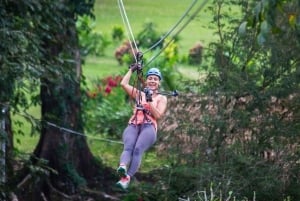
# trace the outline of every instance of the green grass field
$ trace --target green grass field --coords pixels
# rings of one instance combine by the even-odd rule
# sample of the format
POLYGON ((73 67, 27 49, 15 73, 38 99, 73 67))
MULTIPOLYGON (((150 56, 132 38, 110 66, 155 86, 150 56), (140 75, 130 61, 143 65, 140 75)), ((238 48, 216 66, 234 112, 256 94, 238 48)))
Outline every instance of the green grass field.
MULTIPOLYGON (((147 22, 153 22, 161 32, 165 32, 169 31, 186 11, 187 9, 193 1, 191 0, 164 0, 160 1, 144 0, 139 1, 137 0, 125 0, 123 1, 132 30, 133 34, 136 34, 143 29, 143 25, 147 22)), ((199 14, 180 34, 181 42, 180 41, 182 51, 187 51, 196 41, 200 41, 205 44, 208 44, 212 39, 212 32, 208 29, 211 19, 207 12, 205 12, 205 7, 199 14)), ((124 26, 120 13, 117 1, 109 0, 96 0, 95 13, 97 31, 110 36, 113 26, 117 25, 124 26)), ((192 13, 203 2, 199 0, 190 12, 192 13)), ((182 20, 183 24, 186 20, 182 20)), ((175 29, 176 32, 179 29, 175 29)))
MULTIPOLYGON (((192 1, 184 0, 165 0, 161 1, 145 0, 123 0, 132 29, 134 35, 141 31, 145 22, 152 22, 157 26, 157 30, 163 33, 169 31, 172 26, 176 23, 190 5, 192 1)), ((212 31, 208 28, 211 20, 207 13, 203 10, 180 34, 179 49, 179 54, 187 54, 190 47, 192 47, 196 42, 201 41, 204 45, 209 43, 212 39, 212 31)), ((98 57, 94 56, 87 57, 83 66, 83 72, 88 82, 93 79, 123 72, 126 66, 119 66, 114 57, 114 51, 117 46, 113 43, 105 50, 105 56, 98 57)), ((112 30, 115 25, 124 27, 117 1, 109 0, 96 0, 95 11, 96 20, 95 25, 96 31, 111 38, 112 30)), ((100 157, 106 163, 113 166, 117 163, 121 148, 119 144, 113 144, 98 140, 91 137, 88 141, 91 149, 96 157, 100 157)), ((37 134, 32 136, 28 134, 22 135, 15 134, 15 147, 22 152, 31 153, 35 147, 39 137, 37 134)), ((196 67, 186 66, 179 70, 184 74, 193 75, 193 78, 197 78, 196 67)), ((152 162, 155 157, 155 152, 146 153, 144 165, 147 168, 152 162)), ((29 113, 35 117, 40 119, 40 111, 39 107, 30 108, 29 113)), ((22 127, 23 133, 30 133, 30 127, 26 122, 22 127)), ((199 1, 195 7, 198 7, 202 1, 199 1)), ((19 119, 23 118, 19 116, 15 117, 19 119)))
MULTIPOLYGON (((166 0, 160 1, 144 0, 140 1, 136 0, 127 0, 123 1, 127 16, 131 26, 133 35, 136 36, 143 28, 146 22, 151 22, 155 24, 160 33, 168 32, 178 21, 190 6, 193 1, 191 0, 166 0)), ((204 46, 213 40, 211 28, 209 29, 211 19, 204 6, 204 8, 197 17, 188 24, 178 35, 180 39, 179 44, 179 55, 187 55, 190 48, 197 42, 201 42, 204 46)), ((111 40, 112 40, 112 31, 114 26, 121 26, 125 29, 118 5, 118 1, 106 0, 96 0, 95 9, 95 31, 102 34, 111 40)), ((86 63, 83 67, 83 71, 87 78, 94 78, 98 76, 105 76, 112 73, 117 73, 126 67, 120 67, 114 57, 114 52, 119 44, 111 43, 106 50, 104 57, 89 57, 86 59, 86 63)), ((184 66, 183 73, 187 72, 190 76, 191 72, 196 73, 196 68, 192 66, 184 66)), ((192 13, 201 5, 202 1, 198 0, 190 13, 192 13)), ((179 24, 178 28, 173 31, 170 37, 178 31, 181 27, 179 24)), ((182 21, 181 26, 187 21, 189 16, 182 21)), ((154 55, 144 55, 149 58, 154 55)))

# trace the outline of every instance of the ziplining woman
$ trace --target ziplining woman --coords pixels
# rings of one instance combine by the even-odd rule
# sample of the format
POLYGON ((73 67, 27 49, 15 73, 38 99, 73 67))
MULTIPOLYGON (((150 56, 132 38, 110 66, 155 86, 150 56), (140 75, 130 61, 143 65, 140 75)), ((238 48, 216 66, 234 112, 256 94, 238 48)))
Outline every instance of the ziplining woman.
MULTIPOLYGON (((131 178, 138 170, 140 166, 143 154, 147 150, 155 143, 157 135, 157 120, 163 116, 167 107, 167 98, 163 94, 158 92, 158 90, 162 77, 162 76, 158 68, 151 68, 146 75, 146 90, 143 91, 129 84, 130 78, 133 72, 137 71, 138 72, 142 70, 142 66, 139 64, 140 58, 138 54, 136 58, 135 56, 136 63, 130 66, 129 70, 123 78, 121 85, 127 94, 131 97, 135 99, 137 103, 134 109, 134 114, 130 119, 128 125, 123 133, 123 140, 124 146, 122 154, 121 154, 119 166, 117 170, 121 178, 117 185, 127 190, 131 178)), ((158 53, 149 60, 146 66, 154 60, 175 38, 189 23, 204 7, 208 0, 204 0, 200 6, 192 13, 191 13, 189 18, 175 34, 172 38, 158 53)), ((120 14, 128 32, 129 38, 134 44, 134 49, 131 45, 132 53, 133 49, 138 50, 128 18, 125 9, 124 5, 122 0, 118 0, 118 4, 120 9, 120 14)), ((158 45, 175 30, 196 4, 197 0, 193 0, 191 4, 179 20, 160 40, 146 51, 150 51, 158 45)), ((176 96, 179 94, 175 91, 171 94, 164 94, 167 95, 176 96)))
POLYGON ((120 177, 120 181, 116 184, 123 189, 127 189, 131 179, 139 169, 142 159, 143 154, 156 142, 157 136, 157 120, 163 116, 167 108, 167 97, 163 95, 159 94, 158 90, 162 79, 162 75, 158 68, 152 68, 147 71, 146 76, 146 87, 143 91, 129 84, 130 79, 133 72, 141 70, 141 65, 137 63, 131 65, 128 71, 123 78, 121 82, 121 86, 130 97, 136 100, 136 103, 132 117, 129 120, 128 125, 125 129, 122 137, 124 145, 117 171, 120 177))

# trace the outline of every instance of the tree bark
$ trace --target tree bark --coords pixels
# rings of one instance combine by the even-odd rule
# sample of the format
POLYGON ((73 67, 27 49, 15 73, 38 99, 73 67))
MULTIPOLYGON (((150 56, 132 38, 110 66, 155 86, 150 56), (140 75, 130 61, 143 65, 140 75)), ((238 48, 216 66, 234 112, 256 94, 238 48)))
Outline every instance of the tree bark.
POLYGON ((1 152, 4 151, 1 155, 1 162, 5 162, 0 164, 5 166, 1 168, 1 183, 6 184, 10 181, 13 175, 13 152, 12 154, 13 148, 13 135, 11 123, 11 118, 8 106, 3 106, 2 104, 1 111, 1 133, 1 140, 0 138, 1 145, 1 152))
MULTIPOLYGON (((62 42, 56 44, 45 42, 48 46, 50 58, 63 54, 70 53, 70 58, 76 62, 64 62, 65 66, 61 66, 67 72, 60 72, 56 78, 48 78, 46 74, 41 80, 41 87, 40 91, 41 101, 41 113, 42 123, 41 136, 34 152, 35 159, 43 159, 48 161, 48 166, 57 171, 57 174, 51 173, 50 179, 52 186, 63 192, 70 194, 75 194, 79 186, 83 186, 98 173, 100 166, 94 158, 88 146, 85 136, 79 135, 75 135, 72 131, 82 133, 83 129, 81 115, 81 97, 80 90, 81 62, 77 43, 78 43, 76 32, 75 22, 69 26, 67 31, 57 33, 57 39, 62 42)), ((46 197, 49 188, 44 181, 43 185, 39 185, 36 189, 37 192, 44 192, 46 197)))

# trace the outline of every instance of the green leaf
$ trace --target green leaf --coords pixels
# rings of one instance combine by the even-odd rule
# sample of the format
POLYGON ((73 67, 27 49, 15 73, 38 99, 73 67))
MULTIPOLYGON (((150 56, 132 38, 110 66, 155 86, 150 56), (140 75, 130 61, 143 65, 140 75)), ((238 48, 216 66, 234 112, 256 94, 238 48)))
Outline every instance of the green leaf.
POLYGON ((263 34, 261 33, 259 33, 257 39, 257 41, 259 45, 263 45, 266 41, 266 40, 263 34))
POLYGON ((267 21, 263 21, 261 24, 260 28, 260 32, 265 36, 269 34, 270 28, 270 27, 267 21))
POLYGON ((246 22, 244 22, 239 26, 238 33, 241 35, 245 35, 246 31, 246 29, 248 22, 244 21, 246 22))
POLYGON ((260 2, 258 3, 257 4, 254 9, 253 11, 255 16, 256 16, 256 19, 260 19, 260 15, 262 11, 262 3, 260 2))

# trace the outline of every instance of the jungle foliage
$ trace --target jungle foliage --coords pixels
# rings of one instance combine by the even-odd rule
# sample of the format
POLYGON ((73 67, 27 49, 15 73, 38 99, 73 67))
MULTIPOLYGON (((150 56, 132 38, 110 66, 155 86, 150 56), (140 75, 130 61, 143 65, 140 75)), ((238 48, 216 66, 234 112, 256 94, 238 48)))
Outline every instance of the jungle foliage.
POLYGON ((187 83, 186 86, 197 85, 190 92, 183 97, 171 101, 169 105, 170 110, 163 122, 162 129, 164 133, 159 145, 160 153, 167 156, 172 164, 168 173, 176 176, 169 176, 168 185, 185 196, 189 192, 189 198, 198 199, 199 188, 221 192, 223 196, 234 195, 240 199, 267 200, 298 200, 300 196, 296 189, 299 188, 299 105, 300 58, 298 53, 300 49, 300 27, 299 20, 300 6, 298 1, 214 1, 214 5, 208 8, 214 16, 212 22, 218 41, 210 44, 205 50, 206 61, 210 61, 203 68, 208 72, 206 79, 195 83, 187 83), (234 16, 230 14, 233 7, 240 10, 241 16, 234 16))

